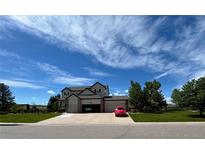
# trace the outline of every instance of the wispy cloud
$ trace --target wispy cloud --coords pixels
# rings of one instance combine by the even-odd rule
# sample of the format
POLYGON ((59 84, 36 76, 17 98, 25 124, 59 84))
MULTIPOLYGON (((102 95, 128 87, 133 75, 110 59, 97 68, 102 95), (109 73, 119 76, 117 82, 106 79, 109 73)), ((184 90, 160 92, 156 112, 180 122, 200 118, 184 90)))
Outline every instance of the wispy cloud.
MULTIPOLYGON (((45 86, 41 86, 39 85, 44 85, 49 83, 50 82, 59 84, 74 85, 78 85, 91 84, 95 82, 95 79, 94 79, 83 77, 74 76, 58 68, 57 66, 51 65, 47 63, 42 63, 26 59, 15 53, 0 49, 0 57, 6 58, 4 60, 0 61, 0 72, 5 72, 13 75, 13 76, 12 80, 1 79, 2 82, 6 83, 11 86, 16 87, 34 88, 33 89, 43 88, 45 86), (34 79, 30 79, 30 78, 25 79, 25 76, 28 77, 32 76, 33 72, 37 72, 35 71, 41 71, 45 72, 48 76, 42 76, 45 78, 49 77, 48 78, 52 80, 50 81, 38 81, 34 79), (8 65, 12 65, 11 69, 5 69, 8 65), (13 64, 14 59, 15 60, 15 64, 13 64), (23 75, 24 77, 21 76, 23 75)), ((43 79, 46 80, 48 79, 43 79)))
POLYGON ((0 83, 3 83, 11 87, 26 88, 37 89, 41 89, 46 87, 44 87, 39 85, 29 82, 14 80, 10 80, 6 79, 8 80, 4 79, 0 79, 0 83))
POLYGON ((5 50, 1 49, 0 50, 0 57, 5 58, 11 58, 20 59, 20 56, 19 55, 12 52, 9 52, 5 50))
POLYGON ((205 36, 205 16, 199 16, 195 17, 191 16, 180 16, 176 17, 166 16, 161 16, 157 17, 151 16, 13 16, 8 19, 8 22, 22 30, 31 33, 48 41, 53 44, 59 44, 64 48, 72 48, 74 51, 85 54, 90 55, 102 64, 118 68, 133 68, 142 67, 158 73, 158 74, 155 78, 160 78, 169 75, 182 75, 184 78, 197 76, 198 72, 203 72, 205 65, 205 36), (190 23, 186 21, 190 18, 192 18, 192 22, 190 23))
POLYGON ((56 66, 46 63, 37 63, 37 64, 41 70, 50 75, 51 79, 52 82, 54 83, 70 85, 87 85, 91 84, 95 82, 95 79, 83 77, 74 76, 62 70, 56 66))
POLYGON ((90 75, 94 76, 98 76, 102 77, 111 76, 111 74, 105 72, 92 68, 88 67, 84 67, 83 69, 88 71, 90 75))
POLYGON ((63 47, 68 48, 76 49, 76 51, 82 53, 91 55, 96 58, 99 62, 113 67, 124 68, 130 68, 144 66, 151 66, 155 60, 159 60, 159 57, 152 56, 152 60, 144 54, 151 51, 143 46, 149 46, 155 40, 156 36, 155 31, 159 25, 163 23, 166 18, 164 17, 152 22, 152 24, 149 24, 150 20, 152 20, 147 17, 143 16, 138 16, 137 18, 133 16, 51 16, 15 16, 10 18, 17 23, 18 27, 28 31, 46 39, 52 43, 61 43, 63 47), (136 51, 132 51, 126 46, 132 46, 136 51))

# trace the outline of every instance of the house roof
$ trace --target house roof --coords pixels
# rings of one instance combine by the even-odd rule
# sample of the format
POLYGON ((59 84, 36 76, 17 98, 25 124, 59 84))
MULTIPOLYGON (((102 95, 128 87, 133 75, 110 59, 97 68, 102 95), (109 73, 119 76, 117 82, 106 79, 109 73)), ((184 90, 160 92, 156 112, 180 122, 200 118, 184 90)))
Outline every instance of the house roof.
POLYGON ((67 99, 72 96, 74 95, 76 97, 80 99, 80 97, 79 96, 75 94, 72 94, 69 96, 65 98, 67 99))
POLYGON ((89 90, 91 93, 96 95, 97 94, 88 88, 85 88, 85 89, 81 91, 78 95, 81 95, 84 91, 89 90))
POLYGON ((103 100, 127 100, 128 98, 128 96, 108 96, 103 98, 105 99, 103 100))
POLYGON ((71 87, 66 87, 62 90, 60 91, 62 92, 66 89, 68 89, 70 91, 79 91, 81 94, 81 91, 83 91, 87 89, 94 93, 94 94, 96 93, 90 90, 94 85, 98 84, 102 85, 105 89, 109 89, 108 86, 109 85, 104 85, 99 82, 94 83, 93 85, 89 86, 85 86, 71 87))
POLYGON ((70 90, 71 92, 71 89, 67 87, 66 87, 62 90, 60 91, 62 92, 66 89, 70 90))
POLYGON ((94 98, 98 99, 103 98, 101 96, 97 95, 80 95, 78 96, 82 99, 96 99, 94 98))
POLYGON ((80 86, 78 87, 70 87, 68 88, 72 91, 79 91, 83 90, 87 88, 89 88, 89 86, 80 86))
POLYGON ((100 83, 101 82, 97 82, 95 83, 91 86, 90 87, 91 89, 94 85, 98 84, 102 85, 106 90, 107 88, 107 86, 100 83))

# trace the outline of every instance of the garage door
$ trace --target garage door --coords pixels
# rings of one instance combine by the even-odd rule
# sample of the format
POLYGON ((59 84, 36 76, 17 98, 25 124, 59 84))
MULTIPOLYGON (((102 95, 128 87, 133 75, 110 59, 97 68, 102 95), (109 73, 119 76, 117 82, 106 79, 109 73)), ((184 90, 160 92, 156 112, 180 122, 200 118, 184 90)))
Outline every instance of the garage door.
POLYGON ((126 109, 126 101, 105 101, 105 112, 113 112, 114 109, 118 106, 124 106, 126 109))
POLYGON ((79 112, 78 108, 78 104, 74 103, 76 104, 69 103, 68 110, 69 113, 78 113, 79 112))
POLYGON ((87 113, 95 113, 100 112, 100 104, 93 104, 91 105, 82 105, 82 112, 87 113))

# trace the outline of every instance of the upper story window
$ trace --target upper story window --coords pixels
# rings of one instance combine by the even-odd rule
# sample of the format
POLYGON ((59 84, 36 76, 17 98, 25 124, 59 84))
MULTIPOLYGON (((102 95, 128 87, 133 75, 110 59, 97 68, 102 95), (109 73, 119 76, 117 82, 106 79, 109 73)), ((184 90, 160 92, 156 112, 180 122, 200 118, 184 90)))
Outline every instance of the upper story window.
POLYGON ((69 95, 69 92, 65 92, 62 94, 66 95, 69 95))
POLYGON ((99 92, 101 92, 101 89, 99 89, 99 92))

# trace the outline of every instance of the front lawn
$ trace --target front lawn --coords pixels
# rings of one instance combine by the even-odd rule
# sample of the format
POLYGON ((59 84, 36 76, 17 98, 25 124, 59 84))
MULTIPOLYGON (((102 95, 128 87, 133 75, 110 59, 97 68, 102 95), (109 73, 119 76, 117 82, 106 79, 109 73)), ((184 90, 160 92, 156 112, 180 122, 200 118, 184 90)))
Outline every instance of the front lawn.
POLYGON ((56 116, 61 115, 58 113, 26 113, 22 114, 6 114, 0 115, 0 122, 5 123, 33 123, 48 119, 56 116))
POLYGON ((171 111, 169 112, 165 112, 160 114, 146 113, 130 113, 130 117, 136 122, 183 122, 200 121, 205 121, 205 115, 204 117, 200 117, 198 112, 186 111, 171 111))

